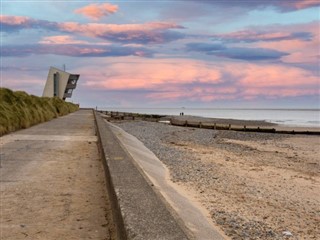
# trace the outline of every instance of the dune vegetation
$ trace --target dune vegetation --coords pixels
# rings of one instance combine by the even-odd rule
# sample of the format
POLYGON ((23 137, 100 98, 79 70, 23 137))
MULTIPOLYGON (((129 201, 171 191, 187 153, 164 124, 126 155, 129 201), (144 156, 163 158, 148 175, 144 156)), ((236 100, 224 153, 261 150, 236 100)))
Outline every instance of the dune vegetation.
POLYGON ((27 128, 33 125, 50 120, 59 116, 65 115, 72 112, 78 110, 78 105, 66 102, 56 97, 52 98, 44 97, 39 97, 32 95, 27 94, 26 92, 20 91, 13 91, 9 89, 5 88, 0 88, 0 136, 13 131, 20 129, 27 128))

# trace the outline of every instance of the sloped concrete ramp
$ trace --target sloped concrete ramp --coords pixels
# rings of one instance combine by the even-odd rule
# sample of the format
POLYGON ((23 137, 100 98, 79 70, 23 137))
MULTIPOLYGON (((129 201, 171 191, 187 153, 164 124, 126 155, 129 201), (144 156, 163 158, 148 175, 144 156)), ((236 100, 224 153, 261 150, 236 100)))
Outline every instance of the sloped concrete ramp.
POLYGON ((167 206, 169 208, 180 224, 184 225, 188 233, 190 239, 209 240, 213 240, 228 239, 224 234, 217 229, 209 219, 206 212, 198 205, 187 197, 186 194, 173 183, 169 180, 169 171, 165 165, 140 141, 120 128, 108 122, 107 123, 112 131, 116 135, 120 142, 132 157, 137 166, 146 177, 154 186, 154 190, 157 191, 164 201, 168 203, 167 206))

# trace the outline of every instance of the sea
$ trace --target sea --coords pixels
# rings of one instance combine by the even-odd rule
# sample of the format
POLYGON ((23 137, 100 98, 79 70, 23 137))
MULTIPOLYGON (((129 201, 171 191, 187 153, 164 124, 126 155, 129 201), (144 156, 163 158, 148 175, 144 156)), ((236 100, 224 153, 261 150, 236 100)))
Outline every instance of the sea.
POLYGON ((320 109, 235 109, 227 108, 229 109, 213 108, 114 108, 99 108, 97 109, 102 110, 124 112, 148 114, 171 115, 175 115, 179 116, 182 112, 187 115, 216 118, 234 119, 249 120, 262 120, 273 123, 290 126, 307 127, 320 127, 320 109))

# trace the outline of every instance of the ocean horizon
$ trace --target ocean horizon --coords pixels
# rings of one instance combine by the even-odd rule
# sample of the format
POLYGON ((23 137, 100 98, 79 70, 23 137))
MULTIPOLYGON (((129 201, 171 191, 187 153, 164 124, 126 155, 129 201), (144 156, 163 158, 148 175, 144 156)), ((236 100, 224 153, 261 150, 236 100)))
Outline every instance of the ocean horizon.
POLYGON ((278 124, 283 125, 303 127, 320 127, 320 109, 301 109, 281 108, 277 109, 273 108, 189 108, 185 107, 175 108, 149 108, 135 108, 113 107, 98 107, 97 110, 109 111, 128 112, 132 113, 149 114, 170 115, 174 115, 179 116, 182 112, 186 115, 215 118, 235 119, 246 120, 260 120, 264 121, 278 124))

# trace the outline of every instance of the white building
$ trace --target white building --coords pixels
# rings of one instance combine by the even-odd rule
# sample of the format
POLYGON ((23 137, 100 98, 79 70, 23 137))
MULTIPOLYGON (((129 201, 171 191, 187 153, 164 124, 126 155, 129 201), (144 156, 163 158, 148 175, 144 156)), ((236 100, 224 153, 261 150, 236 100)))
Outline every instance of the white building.
POLYGON ((50 67, 45 87, 43 93, 42 97, 54 97, 56 96, 64 100, 67 98, 71 98, 72 94, 72 92, 76 87, 77 82, 80 76, 79 74, 72 74, 54 67, 50 67))

